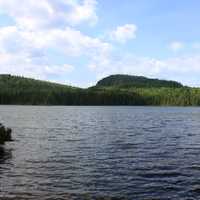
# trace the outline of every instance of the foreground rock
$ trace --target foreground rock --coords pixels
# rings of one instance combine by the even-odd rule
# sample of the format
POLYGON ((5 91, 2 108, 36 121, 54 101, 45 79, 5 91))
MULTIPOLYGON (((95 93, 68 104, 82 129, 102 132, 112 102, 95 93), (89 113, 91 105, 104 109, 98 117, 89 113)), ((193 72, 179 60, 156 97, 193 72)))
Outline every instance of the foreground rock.
POLYGON ((12 135, 11 137, 12 130, 9 128, 5 128, 1 123, 0 126, 0 144, 3 144, 7 141, 12 141, 12 135))

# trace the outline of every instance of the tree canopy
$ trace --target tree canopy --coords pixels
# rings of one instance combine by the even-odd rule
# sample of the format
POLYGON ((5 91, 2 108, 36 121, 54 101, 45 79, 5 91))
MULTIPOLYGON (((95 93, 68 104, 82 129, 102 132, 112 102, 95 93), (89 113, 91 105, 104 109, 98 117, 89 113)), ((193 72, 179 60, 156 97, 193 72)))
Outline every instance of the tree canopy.
POLYGON ((85 89, 59 84, 27 78, 17 76, 5 75, 0 75, 0 104, 31 105, 155 105, 188 106, 196 106, 200 105, 200 88, 195 88, 187 87, 175 81, 170 81, 155 79, 149 79, 145 77, 141 77, 125 75, 113 75, 99 81, 96 86, 85 89))
POLYGON ((142 88, 147 87, 147 88, 152 87, 159 88, 164 87, 175 88, 179 88, 184 86, 182 84, 175 81, 171 81, 155 79, 152 79, 141 76, 137 76, 123 75, 117 74, 119 75, 112 75, 105 78, 101 80, 97 83, 97 86, 111 86, 126 87, 124 88, 131 87, 138 87, 142 88))

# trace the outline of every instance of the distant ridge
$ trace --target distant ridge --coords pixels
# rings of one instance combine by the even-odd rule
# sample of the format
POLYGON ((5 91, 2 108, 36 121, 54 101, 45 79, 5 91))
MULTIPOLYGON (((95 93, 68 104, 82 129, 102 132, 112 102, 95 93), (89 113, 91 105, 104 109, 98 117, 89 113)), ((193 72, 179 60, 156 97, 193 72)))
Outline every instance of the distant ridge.
POLYGON ((175 81, 171 81, 154 79, 138 76, 122 75, 118 74, 109 76, 99 81, 95 86, 85 89, 39 80, 6 74, 7 75, 0 75, 0 104, 3 105, 71 105, 131 105, 138 106, 142 105, 165 106, 200 106, 200 88, 195 88, 183 86, 182 84, 175 81))
POLYGON ((162 87, 175 88, 179 88, 184 86, 182 84, 175 81, 161 80, 157 79, 153 79, 142 76, 138 76, 124 75, 118 74, 116 75, 112 75, 105 78, 104 78, 97 83, 97 86, 110 86, 129 87, 140 87, 138 88, 145 87, 162 87))

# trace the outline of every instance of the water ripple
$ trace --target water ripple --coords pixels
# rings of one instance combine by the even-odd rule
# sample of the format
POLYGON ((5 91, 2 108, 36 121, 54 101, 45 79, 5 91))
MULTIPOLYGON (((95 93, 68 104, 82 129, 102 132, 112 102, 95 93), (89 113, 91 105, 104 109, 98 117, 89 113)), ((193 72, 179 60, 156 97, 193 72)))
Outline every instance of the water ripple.
POLYGON ((5 125, 13 128, 15 141, 0 148, 0 199, 32 199, 38 199, 93 200, 160 200, 175 199, 179 200, 200 199, 200 137, 199 133, 200 127, 200 108, 183 108, 135 107, 46 107, 0 106, 1 117, 5 125))

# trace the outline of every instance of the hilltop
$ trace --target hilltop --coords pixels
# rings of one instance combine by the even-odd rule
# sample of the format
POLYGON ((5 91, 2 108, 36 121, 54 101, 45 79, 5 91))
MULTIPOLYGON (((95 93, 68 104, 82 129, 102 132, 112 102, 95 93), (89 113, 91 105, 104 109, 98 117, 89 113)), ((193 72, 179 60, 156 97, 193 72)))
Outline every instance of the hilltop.
POLYGON ((147 88, 151 87, 158 88, 162 87, 175 88, 179 88, 184 86, 182 84, 175 81, 173 81, 154 79, 147 78, 147 77, 140 76, 122 75, 118 74, 116 75, 112 75, 105 78, 104 78, 98 82, 96 86, 111 87, 109 86, 119 87, 123 87, 125 88, 130 87, 143 88, 143 87, 147 88))

